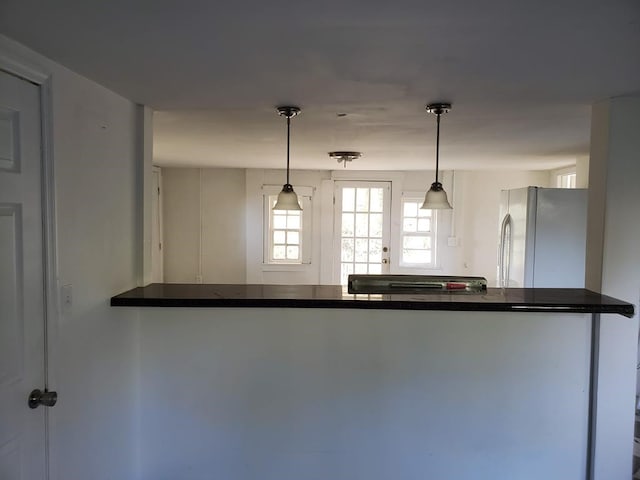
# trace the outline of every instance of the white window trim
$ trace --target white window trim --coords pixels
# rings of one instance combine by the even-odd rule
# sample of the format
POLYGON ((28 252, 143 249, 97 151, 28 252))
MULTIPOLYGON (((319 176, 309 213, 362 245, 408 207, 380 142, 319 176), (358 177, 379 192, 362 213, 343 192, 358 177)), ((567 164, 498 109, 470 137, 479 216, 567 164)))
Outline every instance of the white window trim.
POLYGON ((270 261, 269 249, 270 245, 270 240, 269 235, 270 231, 269 224, 271 216, 271 209, 269 203, 269 197, 278 194, 282 189, 282 185, 262 185, 263 213, 263 252, 262 259, 263 271, 293 271, 300 270, 311 264, 312 252, 312 216, 313 205, 312 203, 313 187, 303 186, 293 186, 296 192, 300 203, 303 210, 301 232, 301 262, 281 261, 270 261))
POLYGON ((402 252, 403 238, 405 234, 403 227, 404 215, 404 201, 411 201, 421 203, 424 199, 424 194, 419 192, 403 192, 400 204, 400 213, 398 235, 399 250, 398 262, 399 266, 404 269, 423 270, 435 270, 439 268, 438 245, 438 214, 436 209, 432 214, 432 232, 427 234, 416 233, 416 235, 423 236, 428 236, 432 238, 432 262, 428 264, 408 263, 402 261, 402 252))

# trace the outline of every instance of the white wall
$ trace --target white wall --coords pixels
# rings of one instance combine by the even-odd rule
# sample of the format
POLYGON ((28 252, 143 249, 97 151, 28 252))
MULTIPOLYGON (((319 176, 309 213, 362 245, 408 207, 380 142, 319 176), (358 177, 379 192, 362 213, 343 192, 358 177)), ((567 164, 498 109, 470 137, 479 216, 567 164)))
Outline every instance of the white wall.
POLYGON ((136 210, 136 153, 138 137, 136 105, 125 99, 0 35, 0 54, 18 63, 31 65, 35 69, 52 75, 53 121, 53 159, 54 163, 59 285, 72 285, 73 305, 61 313, 60 317, 49 321, 53 341, 50 347, 51 387, 59 392, 58 404, 50 411, 52 430, 51 438, 53 479, 137 479, 138 422, 136 409, 138 357, 138 317, 136 311, 109 307, 109 297, 136 285, 138 257, 138 238, 136 210))
MULTIPOLYGON (((637 132, 640 121, 640 96, 609 99, 593 105, 592 116, 588 231, 587 246, 587 287, 632 303, 638 312, 640 289, 640 236, 640 191, 638 184, 640 177, 640 137, 637 132)), ((602 439, 596 457, 596 471, 601 479, 630 478, 635 403, 638 350, 638 313, 634 318, 607 322, 600 328, 600 374, 598 379, 605 394, 598 400, 598 429, 602 439)))
MULTIPOLYGON (((271 283, 312 284, 331 283, 331 253, 333 238, 333 180, 392 180, 392 231, 399 232, 400 202, 404 192, 423 194, 433 180, 431 172, 293 171, 291 176, 297 188, 308 187, 314 192, 310 214, 313 218, 312 260, 310 265, 267 265, 263 263, 263 185, 281 186, 285 171, 253 169, 202 169, 174 168, 164 170, 164 243, 165 281, 195 283, 200 268, 198 251, 202 248, 204 283, 271 283), (205 231, 200 243, 200 213, 216 227, 205 231)), ((436 270, 400 268, 398 238, 391 238, 391 273, 448 274, 486 276, 491 285, 496 283, 499 196, 502 189, 526 187, 531 185, 547 187, 550 172, 544 171, 462 172, 444 172, 442 180, 454 207, 453 211, 438 211, 438 250, 439 264, 436 270)))
POLYGON ((163 168, 163 223, 164 281, 172 283, 245 283, 246 272, 245 261, 245 246, 246 242, 245 223, 247 212, 245 205, 245 173, 243 169, 219 169, 163 168))
POLYGON ((581 156, 576 158, 576 188, 589 188, 589 168, 590 160, 589 156, 581 156))
POLYGON ((589 321, 587 315, 567 314, 298 309, 177 309, 142 308, 141 339, 142 349, 141 386, 148 400, 142 412, 142 480, 203 480, 207 479, 262 480, 336 479, 405 480, 479 478, 501 480, 561 480, 585 478, 587 433, 589 321))

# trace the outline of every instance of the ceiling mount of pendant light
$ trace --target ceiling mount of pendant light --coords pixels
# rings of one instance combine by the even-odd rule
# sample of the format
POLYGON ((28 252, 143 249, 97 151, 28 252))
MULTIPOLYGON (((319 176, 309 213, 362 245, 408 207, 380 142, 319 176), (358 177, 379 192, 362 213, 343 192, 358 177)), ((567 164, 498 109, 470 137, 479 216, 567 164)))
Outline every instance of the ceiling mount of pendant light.
POLYGON ((448 201, 446 192, 444 190, 438 178, 439 164, 439 147, 440 125, 440 118, 442 114, 447 113, 451 110, 451 103, 431 103, 426 106, 427 111, 436 115, 437 121, 436 146, 436 159, 435 180, 431 185, 425 196, 425 200, 420 209, 450 209, 452 208, 448 201))
POLYGON ((294 106, 281 106, 277 107, 278 114, 287 118, 287 155, 286 178, 286 182, 283 186, 282 190, 278 195, 276 203, 273 208, 273 210, 302 210, 298 201, 298 197, 289 181, 290 171, 290 122, 291 118, 297 115, 301 112, 301 108, 294 106))
POLYGON ((343 165, 346 169, 347 162, 351 162, 356 159, 361 157, 361 152, 349 151, 334 151, 328 153, 329 156, 336 159, 338 163, 344 162, 343 165))

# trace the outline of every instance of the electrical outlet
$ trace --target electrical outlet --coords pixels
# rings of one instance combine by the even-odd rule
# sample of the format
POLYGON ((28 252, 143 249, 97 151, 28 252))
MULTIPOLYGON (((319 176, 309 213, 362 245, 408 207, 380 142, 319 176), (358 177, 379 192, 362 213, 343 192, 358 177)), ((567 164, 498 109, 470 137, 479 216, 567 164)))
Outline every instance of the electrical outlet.
POLYGON ((203 276, 201 275, 196 275, 195 280, 197 284, 202 284, 203 282, 203 276))
POLYGON ((450 236, 449 238, 448 236, 448 242, 447 242, 449 247, 457 247, 458 245, 458 238, 454 236, 450 236))

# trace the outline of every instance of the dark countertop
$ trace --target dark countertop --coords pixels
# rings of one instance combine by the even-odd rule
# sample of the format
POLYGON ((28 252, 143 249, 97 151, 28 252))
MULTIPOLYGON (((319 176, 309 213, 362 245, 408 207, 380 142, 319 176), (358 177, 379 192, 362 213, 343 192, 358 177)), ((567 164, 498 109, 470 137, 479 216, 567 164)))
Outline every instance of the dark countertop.
POLYGON ((526 289, 514 288, 506 289, 490 288, 481 294, 463 293, 391 294, 348 294, 345 287, 328 285, 244 285, 222 284, 157 284, 133 289, 111 298, 111 306, 162 307, 274 307, 299 308, 339 308, 417 310, 484 311, 589 313, 612 313, 630 317, 634 316, 634 305, 584 289, 526 289))

